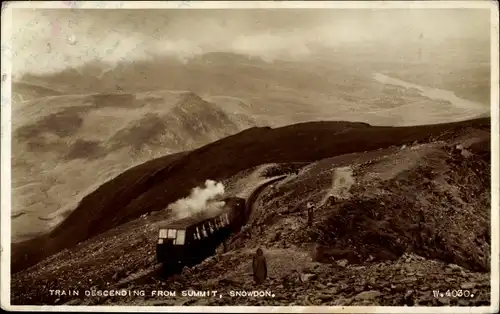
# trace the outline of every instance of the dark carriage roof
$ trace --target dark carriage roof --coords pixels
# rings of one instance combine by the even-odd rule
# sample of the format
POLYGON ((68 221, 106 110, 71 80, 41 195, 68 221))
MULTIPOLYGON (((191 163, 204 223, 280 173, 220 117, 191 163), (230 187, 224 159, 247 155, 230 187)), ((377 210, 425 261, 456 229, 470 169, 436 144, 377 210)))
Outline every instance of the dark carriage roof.
POLYGON ((205 213, 187 217, 178 220, 163 224, 160 225, 160 228, 181 229, 185 229, 191 226, 196 225, 201 223, 212 219, 227 211, 222 210, 224 211, 220 211, 212 213, 205 213))

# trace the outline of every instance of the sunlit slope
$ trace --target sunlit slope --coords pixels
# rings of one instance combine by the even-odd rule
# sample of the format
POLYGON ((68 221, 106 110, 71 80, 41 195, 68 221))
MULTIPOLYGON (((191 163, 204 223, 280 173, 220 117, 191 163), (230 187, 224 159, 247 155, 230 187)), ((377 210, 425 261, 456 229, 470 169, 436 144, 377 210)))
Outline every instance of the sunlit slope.
POLYGON ((14 241, 19 236, 40 232, 49 226, 46 219, 41 221, 37 218, 56 212, 58 217, 71 210, 82 197, 127 168, 159 156, 192 149, 204 144, 232 134, 254 125, 252 117, 227 113, 221 106, 208 102, 191 92, 147 92, 136 94, 105 94, 47 97, 25 103, 14 110, 13 119, 12 159, 13 213, 17 217, 13 222, 14 241))

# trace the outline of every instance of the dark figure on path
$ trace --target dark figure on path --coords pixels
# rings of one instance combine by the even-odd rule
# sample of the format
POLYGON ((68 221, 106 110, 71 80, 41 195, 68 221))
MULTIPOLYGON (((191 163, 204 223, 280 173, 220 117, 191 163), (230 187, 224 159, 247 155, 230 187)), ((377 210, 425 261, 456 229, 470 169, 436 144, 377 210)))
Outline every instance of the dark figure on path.
POLYGON ((308 226, 312 226, 313 218, 314 207, 312 203, 308 202, 310 203, 307 203, 307 207, 308 221, 308 226))
POLYGON ((266 259, 261 248, 258 248, 253 258, 253 271, 254 281, 258 284, 260 284, 264 282, 264 281, 267 277, 267 266, 266 259))

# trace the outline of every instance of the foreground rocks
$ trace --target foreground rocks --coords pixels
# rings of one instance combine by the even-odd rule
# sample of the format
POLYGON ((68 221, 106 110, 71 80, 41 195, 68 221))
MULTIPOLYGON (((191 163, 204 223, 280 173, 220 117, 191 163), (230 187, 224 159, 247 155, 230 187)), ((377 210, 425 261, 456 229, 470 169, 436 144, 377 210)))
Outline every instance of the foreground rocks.
MULTIPOLYGON (((410 306, 471 306, 488 305, 490 299, 489 274, 471 272, 454 265, 448 265, 412 254, 405 254, 396 261, 340 266, 335 264, 327 265, 304 260, 293 270, 271 268, 274 273, 261 286, 253 283, 249 272, 238 275, 230 271, 236 265, 247 265, 249 252, 233 253, 212 258, 193 268, 189 272, 168 281, 142 284, 133 283, 127 286, 128 291, 145 291, 145 296, 98 298, 94 297, 71 300, 71 304, 95 305, 99 304, 134 305, 259 305, 344 306, 364 305, 399 306, 405 305, 410 306), (191 290, 217 290, 215 297, 183 297, 180 292, 191 290), (235 296, 236 292, 269 292, 269 296, 235 296), (176 296, 151 296, 151 291, 176 291, 176 296), (470 297, 446 296, 448 290, 460 290, 470 297), (445 297, 435 297, 436 290, 445 294, 445 297)), ((267 250, 266 255, 271 264, 276 267, 286 259, 299 253, 292 250, 278 252, 267 250)))

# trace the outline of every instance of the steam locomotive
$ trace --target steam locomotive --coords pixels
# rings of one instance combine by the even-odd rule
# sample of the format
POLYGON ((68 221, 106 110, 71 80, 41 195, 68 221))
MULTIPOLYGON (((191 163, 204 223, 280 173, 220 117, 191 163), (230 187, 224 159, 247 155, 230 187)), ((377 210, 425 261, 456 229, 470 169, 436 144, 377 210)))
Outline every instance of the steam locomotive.
POLYGON ((246 208, 246 203, 244 198, 233 197, 223 199, 225 204, 220 212, 215 213, 205 212, 171 222, 160 226, 158 235, 157 250, 157 259, 163 266, 164 274, 171 274, 181 271, 184 266, 190 267, 199 263, 209 256, 214 255, 217 247, 233 233, 238 232, 248 219, 249 214, 246 208))

